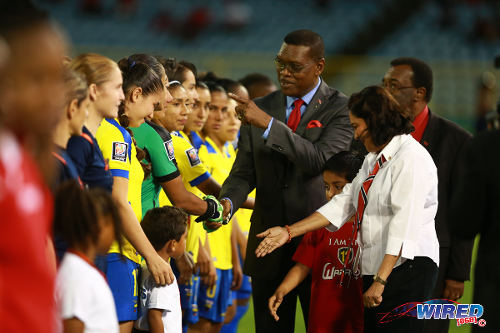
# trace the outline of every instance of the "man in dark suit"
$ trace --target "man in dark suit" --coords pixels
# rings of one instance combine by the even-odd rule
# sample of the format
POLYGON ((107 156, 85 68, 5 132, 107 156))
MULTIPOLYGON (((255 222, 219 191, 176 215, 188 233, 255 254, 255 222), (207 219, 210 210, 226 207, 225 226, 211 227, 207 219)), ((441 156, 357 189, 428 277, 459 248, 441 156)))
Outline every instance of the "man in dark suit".
POLYGON ((465 149, 464 168, 464 174, 456 180, 458 184, 451 205, 451 215, 455 224, 453 233, 471 242, 479 232, 480 238, 475 269, 474 290, 473 303, 481 304, 484 308, 482 319, 486 320, 486 326, 472 325, 474 332, 500 332, 500 318, 497 311, 500 307, 498 300, 500 293, 500 266, 497 261, 500 256, 500 243, 498 235, 500 235, 500 179, 497 175, 500 162, 500 155, 497 150, 500 145, 500 130, 481 133, 470 142, 465 149))
POLYGON ((231 95, 239 104, 237 111, 246 125, 242 127, 236 160, 229 176, 223 184, 220 196, 226 215, 240 208, 248 193, 256 187, 256 198, 249 237, 244 272, 252 277, 253 298, 256 327, 257 332, 293 332, 297 295, 299 294, 304 316, 307 322, 310 290, 310 283, 304 283, 284 299, 279 312, 280 319, 277 323, 268 312, 268 300, 293 264, 292 256, 301 239, 294 240, 268 256, 256 259, 255 250, 259 242, 255 235, 273 226, 284 226, 304 218, 323 205, 326 201, 321 173, 325 163, 333 154, 349 148, 353 133, 348 116, 346 96, 326 84, 320 77, 325 65, 323 41, 319 35, 309 30, 298 30, 287 35, 275 60, 278 77, 281 89, 255 101, 246 100, 231 95))
MULTIPOLYGON (((450 198, 455 189, 457 176, 462 165, 460 161, 464 146, 471 137, 469 133, 454 123, 431 112, 427 105, 430 101, 432 96, 433 82, 432 70, 425 62, 414 58, 397 58, 391 62, 391 67, 385 75, 383 81, 385 87, 389 90, 402 106, 406 107, 411 111, 414 118, 413 124, 416 130, 411 135, 427 149, 433 159, 438 171, 438 211, 435 219, 436 230, 440 246, 440 254, 439 273, 434 291, 433 298, 459 299, 463 294, 465 280, 469 280, 471 257, 473 242, 456 238, 450 233, 454 226, 454 221, 450 217, 450 198)), ((449 320, 427 320, 425 332, 448 332, 449 320)))

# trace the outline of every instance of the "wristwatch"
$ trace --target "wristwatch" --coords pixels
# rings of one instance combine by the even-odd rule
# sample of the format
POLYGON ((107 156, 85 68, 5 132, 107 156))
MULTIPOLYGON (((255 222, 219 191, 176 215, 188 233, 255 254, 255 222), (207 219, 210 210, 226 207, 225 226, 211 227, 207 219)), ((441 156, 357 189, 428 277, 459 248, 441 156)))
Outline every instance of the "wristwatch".
POLYGON ((375 274, 373 278, 374 282, 377 282, 385 286, 387 283, 387 281, 382 279, 379 275, 378 277, 378 274, 375 274))

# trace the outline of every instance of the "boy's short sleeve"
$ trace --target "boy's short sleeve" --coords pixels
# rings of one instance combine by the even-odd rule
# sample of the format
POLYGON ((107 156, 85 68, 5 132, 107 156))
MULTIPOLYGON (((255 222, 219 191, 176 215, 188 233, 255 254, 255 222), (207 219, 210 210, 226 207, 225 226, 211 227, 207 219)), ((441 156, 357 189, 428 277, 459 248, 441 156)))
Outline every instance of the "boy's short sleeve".
POLYGON ((146 282, 147 284, 147 288, 151 290, 145 306, 148 309, 158 309, 162 310, 171 311, 173 306, 172 301, 174 299, 171 294, 175 292, 174 288, 178 288, 177 283, 174 283, 170 285, 160 286, 156 286, 154 279, 150 276, 146 282))
POLYGON ((303 264, 311 269, 313 268, 316 246, 317 242, 314 236, 314 230, 313 232, 309 232, 305 234, 296 250, 296 251, 293 257, 293 261, 303 264))

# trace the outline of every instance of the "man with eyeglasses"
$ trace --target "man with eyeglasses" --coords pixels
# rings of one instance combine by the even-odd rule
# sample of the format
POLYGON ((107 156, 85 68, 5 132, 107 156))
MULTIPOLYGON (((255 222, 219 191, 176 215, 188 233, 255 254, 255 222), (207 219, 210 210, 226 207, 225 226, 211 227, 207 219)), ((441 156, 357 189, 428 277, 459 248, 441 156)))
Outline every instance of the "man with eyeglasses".
POLYGON ((310 278, 283 299, 279 312, 280 319, 277 323, 268 311, 268 300, 293 264, 292 257, 300 241, 295 239, 269 256, 257 259, 254 251, 260 241, 256 235, 271 227, 288 225, 307 216, 326 203, 321 173, 325 163, 332 155, 349 148, 353 135, 348 115, 346 96, 326 84, 320 77, 325 67, 323 39, 311 30, 296 30, 286 36, 275 60, 278 79, 281 89, 254 101, 240 98, 234 95, 229 95, 238 102, 237 112, 245 124, 241 129, 236 160, 229 176, 223 185, 220 196, 225 214, 234 213, 241 205, 251 191, 256 187, 256 202, 251 221, 244 272, 251 276, 256 329, 257 332, 294 332, 297 295, 299 296, 304 316, 307 321, 310 293, 310 278))
MULTIPOLYGON (((412 134, 430 153, 438 170, 438 209, 435 221, 436 231, 440 245, 439 272, 433 295, 433 298, 443 298, 455 301, 463 295, 465 280, 469 280, 473 242, 456 238, 451 233, 455 221, 450 219, 450 201, 457 184, 456 178, 463 165, 461 159, 466 142, 471 138, 470 134, 456 124, 430 111, 428 104, 431 100, 433 88, 433 76, 431 68, 423 61, 413 58, 398 58, 391 61, 391 66, 383 78, 383 85, 396 99, 403 106, 409 109, 414 119, 413 123, 415 130, 412 134)), ((449 320, 427 320, 425 332, 448 332, 449 320)))

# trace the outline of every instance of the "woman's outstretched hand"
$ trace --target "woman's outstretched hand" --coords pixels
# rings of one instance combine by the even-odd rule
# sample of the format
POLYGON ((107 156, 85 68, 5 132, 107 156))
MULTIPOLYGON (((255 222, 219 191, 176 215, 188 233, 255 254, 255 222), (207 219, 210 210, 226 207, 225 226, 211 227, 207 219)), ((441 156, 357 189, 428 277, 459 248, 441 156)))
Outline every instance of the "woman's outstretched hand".
POLYGON ((284 245, 289 239, 289 235, 287 229, 283 227, 274 227, 269 229, 257 235, 258 238, 264 238, 258 246, 255 252, 257 257, 262 257, 270 253, 276 249, 284 245))

